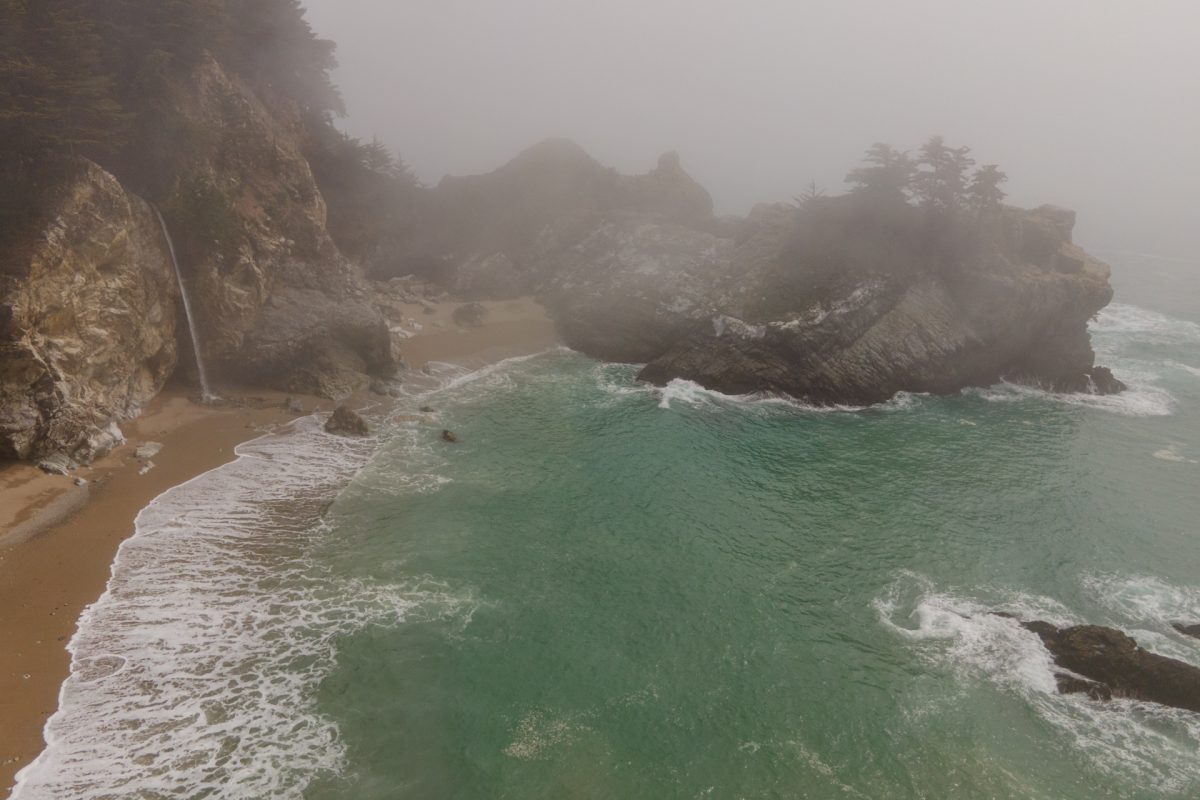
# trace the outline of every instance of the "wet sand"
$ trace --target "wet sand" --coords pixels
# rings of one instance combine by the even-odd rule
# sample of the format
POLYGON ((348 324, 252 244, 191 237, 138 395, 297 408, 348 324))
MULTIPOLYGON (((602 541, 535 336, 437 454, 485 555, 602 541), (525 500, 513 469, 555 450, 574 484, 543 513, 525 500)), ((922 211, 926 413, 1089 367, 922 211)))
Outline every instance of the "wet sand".
MULTIPOLYGON (((132 533, 136 514, 162 492, 233 459, 235 446, 285 425, 297 416, 283 408, 284 394, 258 391, 224 393, 242 405, 201 407, 179 391, 167 391, 154 400, 140 418, 121 426, 129 442, 93 466, 67 476, 47 475, 26 464, 0 466, 0 787, 7 792, 17 771, 35 758, 42 749, 44 721, 57 709, 58 690, 70 670, 66 648, 80 613, 103 593, 118 546, 132 533), (156 467, 143 475, 133 450, 148 440, 165 445, 152 459, 156 467), (74 484, 76 476, 89 481, 83 488, 74 484)), ((430 315, 420 306, 405 309, 417 324, 402 348, 407 364, 417 369, 432 361, 473 364, 541 351, 557 344, 553 326, 539 305, 526 299, 483 304, 490 310, 483 326, 463 329, 452 321, 452 311, 460 304, 437 304, 430 315)), ((332 401, 301 397, 307 412, 333 409, 332 401)), ((351 406, 367 406, 373 401, 364 398, 351 406)))

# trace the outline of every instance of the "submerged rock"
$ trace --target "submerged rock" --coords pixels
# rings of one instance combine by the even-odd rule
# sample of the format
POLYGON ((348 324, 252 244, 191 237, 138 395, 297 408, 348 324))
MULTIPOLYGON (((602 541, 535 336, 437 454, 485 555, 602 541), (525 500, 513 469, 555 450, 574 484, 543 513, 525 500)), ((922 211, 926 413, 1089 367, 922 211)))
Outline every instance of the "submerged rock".
POLYGON ((443 430, 441 434, 442 440, 449 443, 457 443, 459 440, 457 435, 453 432, 449 430, 443 430))
POLYGON ((452 315, 455 323, 462 327, 480 327, 483 323, 488 315, 488 311, 486 307, 479 303, 472 303, 456 308, 452 315))
POLYGON ((1152 653, 1138 646, 1135 640, 1118 630, 1102 626, 1088 625, 1060 628, 1043 621, 1022 622, 1024 627, 1038 635, 1058 666, 1067 671, 1056 674, 1059 690, 1064 693, 1085 692, 1095 699, 1130 698, 1200 712, 1200 668, 1171 658, 1152 653))
POLYGON ((135 457, 139 460, 144 461, 148 461, 160 453, 163 448, 162 444, 155 442, 146 442, 135 449, 135 457))
POLYGON ((1188 625, 1180 623, 1174 623, 1173 626, 1177 631, 1185 635, 1200 639, 1200 624, 1194 624, 1188 625))
POLYGON ((325 425, 325 431, 332 434, 347 436, 369 436, 369 426, 363 418, 345 406, 338 406, 325 425))

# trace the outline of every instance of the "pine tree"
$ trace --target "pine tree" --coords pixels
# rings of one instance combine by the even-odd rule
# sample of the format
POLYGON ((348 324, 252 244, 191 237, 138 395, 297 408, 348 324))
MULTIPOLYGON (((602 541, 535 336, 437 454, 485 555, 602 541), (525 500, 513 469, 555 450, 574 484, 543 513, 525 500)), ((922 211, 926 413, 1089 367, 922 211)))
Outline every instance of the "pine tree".
POLYGON ((915 193, 923 206, 936 211, 951 211, 961 207, 966 197, 968 172, 975 162, 969 157, 970 147, 949 148, 941 136, 934 136, 922 146, 914 183, 915 193))
POLYGON ((915 167, 906 152, 898 151, 886 144, 876 143, 867 151, 864 159, 865 165, 852 170, 846 177, 846 182, 851 185, 851 194, 876 202, 887 203, 906 203, 915 171, 915 167))
POLYGON ((1001 209, 1006 193, 999 187, 1008 180, 1007 175, 999 169, 998 165, 990 164, 981 167, 974 174, 968 190, 968 201, 972 209, 981 214, 995 213, 1001 209))
POLYGON ((304 110, 344 115, 345 109, 340 94, 332 82, 329 72, 336 66, 335 43, 318 38, 305 18, 305 12, 299 0, 227 0, 230 20, 227 56, 237 70, 258 85, 270 87, 299 103, 304 110))
POLYGON ((101 56, 101 40, 82 0, 6 0, 0 14, 6 26, 0 53, 0 134, 6 143, 6 157, 28 158, 49 152, 63 152, 99 157, 119 149, 128 130, 129 116, 116 98, 113 79, 101 56))

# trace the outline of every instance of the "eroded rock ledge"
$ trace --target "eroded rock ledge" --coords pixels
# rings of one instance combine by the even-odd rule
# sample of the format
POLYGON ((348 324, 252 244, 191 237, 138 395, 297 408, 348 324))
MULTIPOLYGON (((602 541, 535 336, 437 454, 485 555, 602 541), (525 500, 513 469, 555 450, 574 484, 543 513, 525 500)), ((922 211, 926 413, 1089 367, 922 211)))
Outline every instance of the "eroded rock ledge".
POLYGON ((1066 693, 1085 693, 1097 700, 1124 698, 1146 701, 1200 713, 1200 668, 1171 658, 1152 653, 1138 646, 1135 640, 1120 631, 1102 626, 1090 625, 1060 628, 1043 621, 1022 622, 1023 627, 1037 634, 1062 671, 1056 674, 1059 691, 1066 693))

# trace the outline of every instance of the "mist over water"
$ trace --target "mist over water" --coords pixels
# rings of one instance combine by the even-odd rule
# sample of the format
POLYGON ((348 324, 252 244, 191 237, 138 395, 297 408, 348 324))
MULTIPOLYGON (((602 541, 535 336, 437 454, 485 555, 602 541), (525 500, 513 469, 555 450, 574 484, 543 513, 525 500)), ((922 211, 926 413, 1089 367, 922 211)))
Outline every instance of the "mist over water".
POLYGON ((1051 202, 1080 212, 1077 238, 1084 246, 1188 257, 1200 251, 1194 220, 1195 175, 1200 174, 1200 107, 1194 101, 1200 60, 1193 43, 1200 34, 1200 6, 1184 0, 1140 4, 1070 0, 1049 5, 1032 0, 987 4, 934 0, 904 3, 687 0, 588 2, 527 0, 498 3, 440 0, 398 5, 387 0, 308 0, 309 15, 318 33, 339 43, 337 76, 350 112, 344 124, 354 135, 378 138, 401 153, 425 182, 494 169, 528 146, 551 135, 573 138, 603 162, 627 172, 644 172, 666 150, 679 150, 687 170, 712 192, 719 212, 744 214, 757 202, 790 200, 813 180, 832 193, 841 193, 846 170, 876 140, 907 150, 939 133, 951 144, 972 146, 980 163, 998 163, 1009 175, 1010 202, 1029 207, 1051 202))

